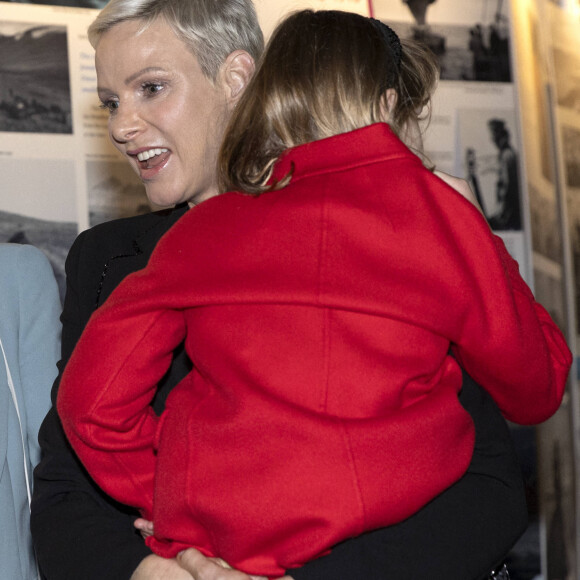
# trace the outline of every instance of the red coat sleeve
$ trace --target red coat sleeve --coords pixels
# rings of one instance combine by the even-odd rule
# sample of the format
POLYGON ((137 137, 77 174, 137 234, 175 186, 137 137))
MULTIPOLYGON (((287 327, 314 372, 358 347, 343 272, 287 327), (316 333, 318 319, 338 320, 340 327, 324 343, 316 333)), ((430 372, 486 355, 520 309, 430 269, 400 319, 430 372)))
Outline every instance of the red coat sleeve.
MULTIPOLYGON (((425 252, 429 262, 415 268, 424 271, 433 267, 433 284, 423 303, 428 305, 442 298, 435 293, 443 287, 443 300, 449 304, 449 314, 435 318, 433 330, 441 332, 451 340, 453 351, 463 368, 490 393, 507 419, 520 424, 536 424, 546 420, 557 410, 561 402, 572 361, 572 355, 560 330, 542 305, 538 303, 520 274, 518 264, 509 254, 502 239, 492 233, 480 212, 435 176, 427 175, 428 188, 432 193, 424 204, 432 204, 434 221, 424 226, 429 242, 420 237, 418 242, 435 250, 425 252)), ((409 250, 420 256, 419 247, 409 250)), ((424 310, 424 319, 428 320, 428 312, 424 310)))
MULTIPOLYGON (((481 294, 481 301, 466 320, 462 337, 454 347, 454 352, 464 369, 485 387, 492 396, 507 419, 520 424, 537 424, 549 418, 559 408, 573 357, 562 333, 543 306, 536 301, 530 289, 520 275, 518 264, 509 254, 501 238, 494 235, 492 239, 501 268, 497 275, 501 277, 499 287, 505 287, 504 297, 496 295, 498 279, 493 281, 495 287, 481 294)), ((479 255, 478 261, 488 268, 485 255, 479 255)))
POLYGON ((117 500, 140 509, 144 517, 152 520, 153 485, 155 462, 154 446, 158 420, 150 405, 159 381, 170 366, 173 351, 186 335, 183 315, 165 304, 166 286, 175 282, 167 277, 147 276, 147 269, 131 275, 118 287, 106 303, 93 314, 65 369, 58 394, 57 407, 65 431, 74 449, 100 487, 117 500), (143 300, 135 301, 135 291, 142 293, 143 300))

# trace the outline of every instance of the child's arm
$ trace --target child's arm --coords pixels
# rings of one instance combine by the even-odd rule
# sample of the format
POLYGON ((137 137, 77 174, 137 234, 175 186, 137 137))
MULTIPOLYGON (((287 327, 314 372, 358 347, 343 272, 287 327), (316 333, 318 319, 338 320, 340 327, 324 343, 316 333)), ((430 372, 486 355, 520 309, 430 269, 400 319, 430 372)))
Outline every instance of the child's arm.
MULTIPOLYGON (((571 362, 569 351, 563 336, 549 315, 541 305, 536 302, 528 286, 521 277, 517 262, 509 255, 501 238, 494 235, 493 240, 505 269, 505 273, 508 277, 514 293, 515 303, 523 306, 527 303, 531 304, 535 315, 542 330, 544 341, 538 341, 538 355, 544 355, 540 346, 545 345, 552 361, 551 365, 555 373, 560 373, 558 391, 562 391, 564 387, 564 380, 571 362)), ((439 171, 434 171, 434 174, 451 186, 464 197, 483 214, 475 196, 468 183, 464 180, 439 171)))
POLYGON ((183 339, 185 332, 183 314, 167 305, 168 288, 175 279, 167 276, 163 277, 163 263, 158 271, 149 273, 148 268, 126 278, 105 303, 93 314, 76 347, 65 369, 58 394, 57 407, 65 431, 75 451, 91 475, 102 489, 118 501, 139 508, 145 517, 152 520, 153 482, 156 459, 154 449, 158 420, 150 405, 159 381, 168 369, 175 349, 183 339))
MULTIPOLYGON (((490 353, 488 361, 492 361, 496 368, 500 379, 505 377, 509 386, 510 376, 512 389, 503 387, 501 382, 487 382, 485 378, 487 371, 484 360, 478 362, 481 366, 473 376, 477 380, 481 378, 483 386, 489 391, 506 417, 515 422, 525 424, 539 423, 550 417, 560 405, 572 361, 572 356, 562 333, 543 306, 536 301, 530 289, 520 275, 518 263, 509 254, 502 239, 494 234, 493 241, 501 260, 508 283, 513 293, 513 322, 507 317, 502 321, 502 312, 482 313, 485 318, 497 317, 497 338, 501 340, 504 327, 511 324, 511 343, 505 345, 506 353, 513 353, 512 358, 503 355, 495 336, 485 336, 481 343, 494 345, 499 354, 494 359, 490 353), (535 403, 544 401, 544 409, 535 403), (505 370, 501 373, 501 364, 505 370)), ((479 359, 479 352, 475 357, 458 345, 456 352, 462 365, 470 373, 471 361, 479 359)))
MULTIPOLYGON (((544 308, 538 303, 520 274, 518 264, 509 254, 501 238, 492 234, 485 219, 472 220, 471 212, 464 213, 463 207, 454 205, 447 224, 456 235, 455 244, 458 252, 464 254, 462 260, 466 283, 460 299, 466 310, 463 327, 454 342, 454 351, 463 368, 493 396, 506 418, 518 423, 531 424, 546 420, 559 407, 571 363, 571 353, 561 332, 544 308)), ((434 173, 457 191, 481 212, 474 195, 466 182, 440 172, 434 173)))

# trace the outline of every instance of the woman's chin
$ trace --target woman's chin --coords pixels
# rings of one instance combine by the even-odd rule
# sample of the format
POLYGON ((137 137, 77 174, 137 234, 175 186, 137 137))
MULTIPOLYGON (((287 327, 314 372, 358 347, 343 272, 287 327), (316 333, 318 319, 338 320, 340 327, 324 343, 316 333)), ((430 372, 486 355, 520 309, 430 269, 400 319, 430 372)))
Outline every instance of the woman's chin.
POLYGON ((146 195, 153 210, 172 207, 183 201, 183 195, 173 194, 171 192, 163 191, 165 192, 156 191, 156 188, 150 188, 146 186, 146 195))

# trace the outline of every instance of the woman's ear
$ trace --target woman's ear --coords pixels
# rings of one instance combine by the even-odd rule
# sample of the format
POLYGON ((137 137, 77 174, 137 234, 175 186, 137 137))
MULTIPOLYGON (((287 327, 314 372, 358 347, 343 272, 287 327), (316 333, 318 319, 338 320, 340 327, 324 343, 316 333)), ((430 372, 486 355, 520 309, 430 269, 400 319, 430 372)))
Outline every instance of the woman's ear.
POLYGON ((255 71, 255 62, 251 55, 245 51, 241 50, 237 50, 228 55, 220 69, 220 74, 223 85, 226 92, 226 98, 229 106, 233 108, 245 90, 255 71))

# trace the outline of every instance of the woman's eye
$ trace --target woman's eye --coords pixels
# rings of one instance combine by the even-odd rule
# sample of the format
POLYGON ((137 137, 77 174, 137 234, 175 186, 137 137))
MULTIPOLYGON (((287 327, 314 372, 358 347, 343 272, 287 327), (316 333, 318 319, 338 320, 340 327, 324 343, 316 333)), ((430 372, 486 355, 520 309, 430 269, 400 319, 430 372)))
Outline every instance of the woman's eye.
POLYGON ((113 113, 119 106, 119 102, 116 100, 106 100, 108 101, 103 101, 100 106, 101 109, 105 109, 109 111, 109 113, 113 113))
POLYGON ((161 91, 163 89, 163 85, 159 83, 143 83, 142 87, 144 91, 147 95, 154 95, 161 91))

